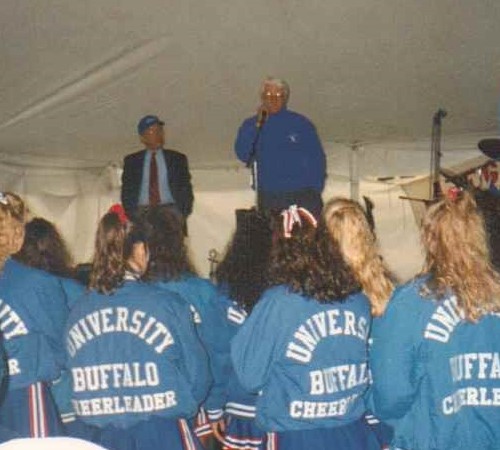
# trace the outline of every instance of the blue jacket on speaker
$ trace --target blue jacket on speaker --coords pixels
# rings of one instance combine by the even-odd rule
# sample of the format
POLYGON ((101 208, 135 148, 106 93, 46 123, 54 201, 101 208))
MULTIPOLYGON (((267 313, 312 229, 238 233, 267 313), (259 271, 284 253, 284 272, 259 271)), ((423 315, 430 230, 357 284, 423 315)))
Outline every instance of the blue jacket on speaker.
POLYGON ((256 151, 254 157, 257 162, 258 172, 257 186, 258 190, 276 193, 310 189, 319 193, 323 191, 326 174, 326 160, 322 146, 314 126, 305 116, 284 108, 277 113, 270 115, 260 130, 256 128, 256 116, 246 119, 240 127, 235 144, 235 150, 239 159, 245 163, 250 161, 254 141, 256 151))

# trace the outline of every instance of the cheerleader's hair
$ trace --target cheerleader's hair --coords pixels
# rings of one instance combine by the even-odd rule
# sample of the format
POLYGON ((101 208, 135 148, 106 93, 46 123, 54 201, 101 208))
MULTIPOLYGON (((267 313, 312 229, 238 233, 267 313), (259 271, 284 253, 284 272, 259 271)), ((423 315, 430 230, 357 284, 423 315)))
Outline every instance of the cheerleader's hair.
POLYGON ((234 301, 249 314, 267 287, 269 263, 272 243, 272 233, 269 218, 261 214, 253 208, 249 210, 236 210, 237 226, 231 240, 227 246, 222 260, 217 267, 215 277, 217 284, 225 289, 229 298, 234 301))
POLYGON ((0 192, 0 259, 4 260, 9 256, 18 252, 22 246, 24 239, 24 226, 28 216, 28 212, 24 202, 17 194, 10 192, 0 192))
POLYGON ((441 298, 452 293, 456 296, 458 304, 467 320, 476 321, 483 315, 490 312, 500 313, 500 277, 491 265, 486 233, 482 217, 471 194, 453 189, 442 199, 428 208, 422 224, 421 235, 426 256, 422 272, 430 276, 422 293, 441 298))
POLYGON ((330 200, 325 206, 323 212, 323 219, 331 238, 338 246, 342 256, 353 272, 363 291, 370 301, 373 316, 379 316, 383 313, 394 288, 390 273, 378 252, 376 238, 367 220, 364 210, 357 202, 341 197, 330 200))
POLYGON ((341 257, 338 247, 324 238, 325 234, 322 224, 318 224, 313 215, 305 209, 293 206, 282 212, 280 217, 276 218, 274 225, 274 238, 270 269, 270 285, 286 285, 294 292, 314 299, 321 303, 330 303, 342 300, 354 292, 359 291, 359 287, 350 270, 341 257))

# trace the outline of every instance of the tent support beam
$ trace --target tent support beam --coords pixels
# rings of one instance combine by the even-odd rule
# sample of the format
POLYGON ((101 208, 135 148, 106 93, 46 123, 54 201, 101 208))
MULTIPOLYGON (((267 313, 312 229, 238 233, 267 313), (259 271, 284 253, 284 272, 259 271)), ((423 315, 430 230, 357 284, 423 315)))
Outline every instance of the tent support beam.
POLYGON ((350 194, 350 198, 355 201, 359 201, 359 155, 360 143, 354 143, 351 147, 349 169, 350 194))

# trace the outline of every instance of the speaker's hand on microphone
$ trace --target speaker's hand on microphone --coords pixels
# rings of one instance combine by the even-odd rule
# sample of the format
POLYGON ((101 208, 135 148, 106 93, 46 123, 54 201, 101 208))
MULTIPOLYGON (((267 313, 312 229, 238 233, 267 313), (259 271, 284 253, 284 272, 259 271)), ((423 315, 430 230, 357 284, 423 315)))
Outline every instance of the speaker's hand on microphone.
POLYGON ((267 109, 264 105, 260 105, 258 109, 257 114, 256 126, 257 128, 261 128, 267 119, 269 114, 268 110, 267 109))

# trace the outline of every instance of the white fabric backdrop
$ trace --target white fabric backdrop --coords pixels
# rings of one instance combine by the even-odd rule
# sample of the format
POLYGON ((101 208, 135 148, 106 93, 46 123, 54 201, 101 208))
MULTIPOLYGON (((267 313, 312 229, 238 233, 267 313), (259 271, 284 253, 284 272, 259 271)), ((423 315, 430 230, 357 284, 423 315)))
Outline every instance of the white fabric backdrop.
MULTIPOLYGON (((120 170, 117 163, 100 166, 74 160, 13 157, 0 154, 0 189, 17 192, 26 199, 34 215, 42 216, 56 223, 67 241, 77 262, 86 262, 91 259, 95 228, 99 219, 113 203, 119 201, 120 170)), ((406 279, 421 267, 421 257, 415 220, 409 202, 398 198, 404 194, 398 185, 398 178, 385 183, 375 181, 376 176, 388 177, 401 175, 424 174, 429 170, 428 142, 364 146, 359 149, 360 196, 367 195, 374 201, 377 230, 383 254, 393 269, 401 278, 406 279)), ((255 196, 249 187, 249 172, 236 162, 225 167, 192 168, 193 184, 195 192, 194 212, 189 220, 189 244, 194 261, 203 275, 209 275, 208 251, 213 248, 222 253, 234 229, 235 221, 234 209, 253 206, 255 196)), ((335 195, 350 196, 349 171, 351 148, 340 144, 326 144, 325 149, 328 156, 328 178, 324 196, 325 201, 335 195)), ((444 151, 443 164, 449 166, 479 155, 471 143, 476 141, 474 137, 452 146, 458 150, 444 151)))
MULTIPOLYGON (((376 222, 376 227, 383 255, 391 267, 401 278, 406 279, 420 269, 422 261, 418 238, 418 232, 411 207, 407 201, 399 199, 399 195, 404 195, 404 191, 398 186, 377 182, 362 182, 360 186, 360 194, 369 196, 375 203, 374 215, 376 222)), ((253 203, 253 194, 247 191, 217 192, 199 192, 196 197, 196 209, 189 223, 190 236, 189 241, 198 268, 205 274, 209 272, 208 251, 213 248, 222 252, 234 229, 235 225, 234 209, 241 207, 250 207, 253 203)), ((349 183, 345 180, 330 180, 324 193, 325 200, 335 196, 349 196, 350 192, 349 183)))

